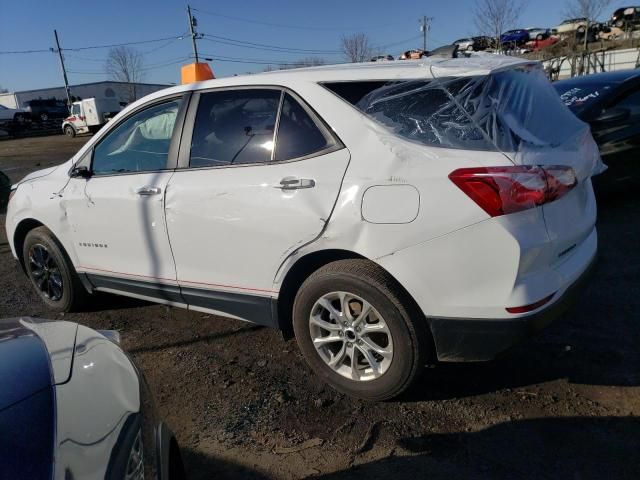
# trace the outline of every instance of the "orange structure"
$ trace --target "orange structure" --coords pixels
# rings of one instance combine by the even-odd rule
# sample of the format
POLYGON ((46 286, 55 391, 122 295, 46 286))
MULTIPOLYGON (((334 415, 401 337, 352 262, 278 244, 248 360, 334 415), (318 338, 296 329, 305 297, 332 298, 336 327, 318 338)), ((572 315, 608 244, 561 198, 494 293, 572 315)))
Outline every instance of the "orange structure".
POLYGON ((214 79, 215 77, 211 68, 208 63, 192 63, 187 65, 182 66, 181 71, 181 83, 183 84, 195 82, 205 80, 214 79))

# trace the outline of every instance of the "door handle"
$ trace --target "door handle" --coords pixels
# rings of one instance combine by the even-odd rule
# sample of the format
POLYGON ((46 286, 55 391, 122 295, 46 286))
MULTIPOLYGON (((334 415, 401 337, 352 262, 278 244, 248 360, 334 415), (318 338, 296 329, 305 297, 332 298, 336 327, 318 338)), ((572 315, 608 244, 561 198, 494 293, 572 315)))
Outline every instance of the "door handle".
POLYGON ((158 187, 145 186, 135 189, 135 193, 141 196, 147 196, 160 194, 162 190, 158 187))
POLYGON ((315 180, 311 179, 300 178, 294 177, 284 177, 280 182, 280 186, 275 188, 279 188, 283 190, 293 190, 300 189, 311 188, 315 187, 315 180))

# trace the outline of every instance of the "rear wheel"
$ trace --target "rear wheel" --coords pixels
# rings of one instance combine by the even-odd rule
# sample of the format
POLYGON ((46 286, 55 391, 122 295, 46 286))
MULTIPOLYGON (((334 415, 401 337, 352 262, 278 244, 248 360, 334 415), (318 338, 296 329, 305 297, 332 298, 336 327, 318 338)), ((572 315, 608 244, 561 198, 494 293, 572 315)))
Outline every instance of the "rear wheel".
POLYGON ((61 312, 70 312, 80 308, 89 294, 81 283, 74 268, 60 244, 46 227, 39 227, 32 230, 27 234, 23 247, 23 262, 28 276, 40 297, 49 308, 61 312))
POLYGON ((422 315, 414 311, 410 301, 396 283, 382 268, 366 260, 341 260, 327 265, 310 276, 301 287, 294 302, 294 329, 297 341, 305 358, 314 371, 326 382, 339 391, 358 398, 377 401, 389 399, 405 391, 417 377, 430 354, 426 323, 422 315))
POLYGON ((72 138, 76 136, 76 134, 75 130, 72 126, 68 125, 64 127, 64 133, 67 137, 72 138))

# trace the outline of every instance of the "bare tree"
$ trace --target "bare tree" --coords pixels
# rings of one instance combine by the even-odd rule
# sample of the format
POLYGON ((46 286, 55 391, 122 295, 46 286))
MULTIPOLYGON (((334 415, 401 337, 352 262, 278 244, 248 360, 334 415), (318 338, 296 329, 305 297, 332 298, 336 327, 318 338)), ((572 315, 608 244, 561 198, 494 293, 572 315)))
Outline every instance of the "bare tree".
POLYGON ((129 103, 137 99, 136 85, 144 78, 143 61, 142 55, 134 49, 124 46, 113 48, 109 51, 105 66, 106 71, 113 80, 124 82, 129 84, 129 103))
POLYGON ((589 29, 592 24, 597 23, 597 19, 601 16, 605 8, 609 7, 612 2, 611 0, 566 0, 565 9, 565 15, 569 18, 586 18, 586 28, 584 34, 584 47, 586 50, 589 34, 589 29))
POLYGON ((476 0, 474 12, 474 19, 476 27, 481 34, 495 38, 497 49, 501 51, 501 35, 510 28, 513 28, 518 21, 523 10, 527 4, 526 0, 476 0))
POLYGON ((350 36, 343 36, 341 40, 341 47, 347 59, 352 63, 368 61, 371 57, 373 48, 366 34, 362 33, 358 33, 350 36))

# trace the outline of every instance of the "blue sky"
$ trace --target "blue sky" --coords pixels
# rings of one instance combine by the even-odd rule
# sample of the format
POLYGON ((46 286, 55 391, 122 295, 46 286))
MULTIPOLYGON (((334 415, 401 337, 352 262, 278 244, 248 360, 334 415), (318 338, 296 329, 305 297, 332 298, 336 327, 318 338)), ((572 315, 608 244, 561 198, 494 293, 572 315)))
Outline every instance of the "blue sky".
MULTIPOLYGON (((198 22, 199 32, 235 40, 290 48, 327 51, 320 55, 329 63, 344 61, 339 52, 341 36, 359 32, 366 33, 374 45, 382 46, 385 53, 396 55, 405 50, 422 46, 418 20, 424 14, 434 18, 429 36, 429 49, 476 33, 473 17, 474 0, 385 0, 325 0, 321 1, 287 0, 241 0, 232 2, 194 0, 190 2, 198 22), (229 17, 236 17, 253 21, 244 21, 229 17)), ((54 45, 53 30, 57 28, 63 49, 183 36, 187 31, 186 2, 175 0, 122 0, 98 1, 5 0, 2 4, 2 26, 0 30, 0 51, 48 49, 54 45)), ((63 85, 57 54, 50 52, 28 54, 0 54, 0 86, 11 91, 63 85)), ((144 81, 166 83, 179 82, 180 65, 189 62, 191 43, 188 37, 132 46, 143 54, 146 69, 144 81)), ((213 37, 198 42, 200 51, 208 56, 278 63, 295 61, 306 54, 253 49, 217 42, 213 37)), ((70 84, 103 80, 108 78, 104 71, 104 61, 108 48, 65 52, 70 84)), ((566 0, 532 0, 523 12, 518 27, 553 27, 562 20, 566 0)), ((240 73, 262 71, 266 65, 216 60, 210 62, 217 77, 240 73)), ((605 16, 628 2, 613 1, 605 16)))

